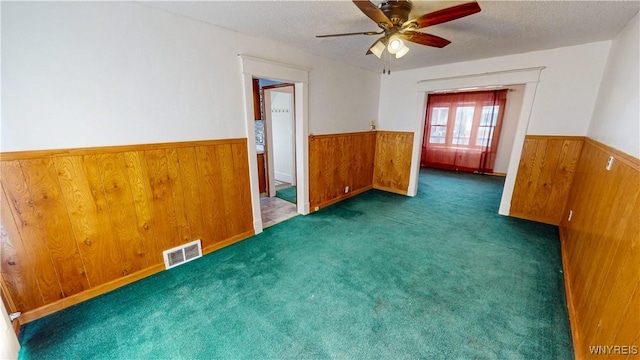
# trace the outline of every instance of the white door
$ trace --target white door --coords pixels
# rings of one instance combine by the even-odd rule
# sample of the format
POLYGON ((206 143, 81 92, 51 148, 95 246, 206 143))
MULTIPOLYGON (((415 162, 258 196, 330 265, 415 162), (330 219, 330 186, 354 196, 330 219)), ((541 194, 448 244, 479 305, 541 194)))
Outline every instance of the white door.
POLYGON ((267 139, 268 167, 269 180, 268 189, 269 196, 275 196, 275 180, 288 183, 295 185, 296 178, 295 165, 295 138, 293 86, 279 88, 265 89, 264 94, 265 116, 265 127, 267 139))

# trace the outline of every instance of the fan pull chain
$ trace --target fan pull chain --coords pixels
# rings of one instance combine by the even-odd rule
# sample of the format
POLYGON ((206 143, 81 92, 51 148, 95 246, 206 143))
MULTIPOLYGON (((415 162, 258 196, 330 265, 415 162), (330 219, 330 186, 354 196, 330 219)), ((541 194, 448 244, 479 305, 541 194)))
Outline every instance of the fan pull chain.
POLYGON ((387 75, 390 75, 391 71, 391 62, 392 56, 389 54, 388 53, 386 58, 387 62, 387 67, 388 65, 387 71, 387 75))
POLYGON ((390 58, 386 51, 385 51, 382 56, 381 60, 383 63, 383 72, 381 73, 385 74, 390 75, 391 71, 390 66, 390 62, 391 64, 390 58), (387 68, 388 66, 388 70, 387 68))
POLYGON ((387 74, 391 73, 390 72, 390 63, 389 54, 386 50, 385 53, 385 68, 389 67, 388 71, 387 69, 387 74))

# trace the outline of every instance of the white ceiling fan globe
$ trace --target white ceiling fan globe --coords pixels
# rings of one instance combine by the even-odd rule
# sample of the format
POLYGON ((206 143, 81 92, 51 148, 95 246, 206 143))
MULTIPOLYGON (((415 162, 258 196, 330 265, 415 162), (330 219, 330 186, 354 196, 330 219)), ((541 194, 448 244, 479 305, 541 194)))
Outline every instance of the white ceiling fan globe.
POLYGON ((393 36, 389 42, 388 46, 388 50, 390 54, 395 54, 401 49, 405 46, 403 42, 399 37, 395 36, 393 36))

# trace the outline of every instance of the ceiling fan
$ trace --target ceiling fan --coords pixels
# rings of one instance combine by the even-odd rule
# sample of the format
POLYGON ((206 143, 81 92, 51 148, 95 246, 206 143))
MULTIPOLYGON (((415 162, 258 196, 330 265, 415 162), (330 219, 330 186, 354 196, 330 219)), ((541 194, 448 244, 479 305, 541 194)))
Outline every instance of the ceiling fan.
POLYGON ((377 32, 373 31, 323 35, 316 36, 320 38, 359 35, 383 35, 369 49, 366 54, 373 54, 380 58, 385 48, 398 59, 410 51, 401 39, 423 45, 441 48, 451 43, 450 41, 440 37, 415 30, 447 22, 480 12, 481 8, 475 1, 454 6, 422 15, 409 21, 409 15, 413 6, 411 0, 388 0, 378 5, 366 0, 353 0, 354 4, 367 16, 375 22, 383 31, 377 32))

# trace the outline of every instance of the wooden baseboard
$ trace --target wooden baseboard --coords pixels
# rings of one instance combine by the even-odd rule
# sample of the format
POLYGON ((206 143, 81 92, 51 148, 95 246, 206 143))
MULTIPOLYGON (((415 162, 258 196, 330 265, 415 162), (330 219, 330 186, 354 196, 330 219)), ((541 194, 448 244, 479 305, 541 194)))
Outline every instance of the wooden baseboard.
POLYGON ((577 316, 574 304, 574 299, 570 281, 570 270, 568 266, 568 255, 565 251, 566 247, 565 243, 567 238, 567 231, 565 227, 561 226, 559 228, 561 250, 561 254, 565 287, 566 299, 570 323, 575 359, 583 359, 584 357, 581 339, 580 338, 576 322, 577 316))
POLYGON ((220 242, 218 242, 204 248, 203 249, 203 255, 205 255, 225 247, 246 239, 256 234, 255 233, 254 230, 250 230, 243 233, 239 234, 220 242))
POLYGON ((367 191, 372 189, 373 187, 370 185, 351 192, 340 196, 335 198, 316 205, 310 209, 312 213, 313 212, 336 203, 346 199, 367 191), (316 210, 316 206, 318 209, 316 210))
POLYGON ((313 212, 341 201, 346 199, 357 195, 372 189, 375 189, 385 191, 402 195, 407 195, 407 190, 403 190, 395 189, 377 185, 372 185, 365 187, 340 196, 336 198, 329 200, 317 205, 318 210, 315 210, 315 206, 310 210, 313 212))
POLYGON ((558 226, 559 224, 558 222, 552 219, 534 216, 527 214, 515 213, 511 212, 510 211, 509 216, 522 219, 538 222, 547 224, 552 225, 558 226))
MULTIPOLYGON (((23 313, 20 317, 13 322, 18 324, 18 328, 21 324, 25 324, 82 302, 96 297, 121 287, 158 273, 165 270, 164 263, 160 263, 118 279, 106 283, 76 294, 27 312, 23 313)), ((254 235, 254 230, 250 230, 209 246, 203 249, 203 255, 233 244, 250 237, 254 235)))
POLYGON ((160 263, 118 279, 111 281, 95 287, 59 300, 30 311, 23 313, 20 317, 21 323, 25 324, 35 320, 93 298, 152 275, 164 270, 164 264, 160 263))
POLYGON ((407 190, 396 189, 388 187, 377 185, 373 184, 373 189, 381 190, 384 191, 398 194, 402 195, 406 195, 408 194, 407 190))

